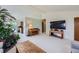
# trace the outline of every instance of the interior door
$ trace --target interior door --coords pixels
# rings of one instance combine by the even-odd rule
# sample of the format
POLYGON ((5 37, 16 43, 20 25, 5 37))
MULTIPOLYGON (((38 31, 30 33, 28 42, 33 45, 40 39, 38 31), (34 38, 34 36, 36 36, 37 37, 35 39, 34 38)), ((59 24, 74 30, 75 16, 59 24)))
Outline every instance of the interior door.
POLYGON ((46 19, 43 19, 42 22, 42 33, 46 33, 46 19))
POLYGON ((74 34, 75 38, 74 40, 79 41, 79 17, 77 17, 73 20, 75 20, 74 26, 75 24, 74 28, 75 28, 74 30, 75 34, 74 32, 75 36, 74 34))

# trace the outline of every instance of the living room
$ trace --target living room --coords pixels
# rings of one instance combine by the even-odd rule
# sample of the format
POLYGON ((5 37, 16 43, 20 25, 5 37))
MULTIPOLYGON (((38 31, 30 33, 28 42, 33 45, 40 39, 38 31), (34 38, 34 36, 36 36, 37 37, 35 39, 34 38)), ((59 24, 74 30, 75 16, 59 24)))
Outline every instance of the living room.
MULTIPOLYGON (((48 6, 40 5, 42 6, 36 5, 35 6, 29 5, 18 5, 20 6, 16 5, 2 5, 1 8, 4 8, 8 10, 16 19, 17 26, 16 24, 15 28, 16 26, 16 32, 18 32, 20 36, 20 41, 19 39, 17 44, 20 43, 24 42, 28 40, 35 44, 37 46, 38 46, 41 51, 40 52, 55 53, 69 53, 73 52, 71 46, 71 42, 75 41, 74 40, 74 18, 79 16, 79 8, 78 8, 79 6, 75 5, 70 6, 68 5, 69 6, 63 5, 46 5, 48 6), (64 37, 60 38, 54 36, 52 36, 48 35, 50 34, 50 22, 55 21, 60 21, 63 20, 65 21, 65 29, 63 29, 63 34, 62 36, 64 37), (30 34, 30 33, 30 31, 35 31, 36 32, 34 32, 30 34), (42 21, 45 20, 43 25, 42 21), (28 29, 30 29, 32 30, 29 30, 29 32, 28 31, 28 29), (28 36, 28 32, 29 33, 29 34, 28 36), (21 26, 22 24, 22 28, 21 26), (34 28, 36 29, 33 29, 34 28)), ((11 50, 7 52, 12 53, 15 52, 16 54, 16 46, 14 49, 14 47, 10 49, 11 50)), ((62 34, 56 34, 60 36, 62 34)), ((22 48, 22 46, 20 50, 24 51, 22 49, 22 48)), ((18 52, 24 53, 26 52, 22 52, 20 51, 18 52)), ((62 29, 58 30, 61 31, 61 30, 62 29)), ((21 45, 17 46, 20 47, 20 46, 21 45)), ((36 52, 36 49, 35 50, 36 52)), ((33 52, 34 54, 34 51, 33 52)))

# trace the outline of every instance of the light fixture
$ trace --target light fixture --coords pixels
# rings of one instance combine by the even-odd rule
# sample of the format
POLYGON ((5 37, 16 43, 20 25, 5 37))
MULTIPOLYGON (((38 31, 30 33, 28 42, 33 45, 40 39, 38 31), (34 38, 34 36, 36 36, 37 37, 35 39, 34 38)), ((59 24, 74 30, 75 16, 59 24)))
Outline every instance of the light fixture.
POLYGON ((29 29, 32 29, 33 27, 31 23, 29 25, 29 29))

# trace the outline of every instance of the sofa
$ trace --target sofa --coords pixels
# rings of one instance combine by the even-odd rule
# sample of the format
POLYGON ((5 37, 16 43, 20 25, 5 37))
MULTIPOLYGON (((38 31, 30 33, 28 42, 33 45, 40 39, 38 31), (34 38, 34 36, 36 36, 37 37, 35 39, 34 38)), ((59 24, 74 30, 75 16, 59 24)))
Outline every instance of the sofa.
POLYGON ((73 44, 71 45, 72 51, 70 52, 75 53, 79 53, 79 41, 74 41, 70 44, 73 44))

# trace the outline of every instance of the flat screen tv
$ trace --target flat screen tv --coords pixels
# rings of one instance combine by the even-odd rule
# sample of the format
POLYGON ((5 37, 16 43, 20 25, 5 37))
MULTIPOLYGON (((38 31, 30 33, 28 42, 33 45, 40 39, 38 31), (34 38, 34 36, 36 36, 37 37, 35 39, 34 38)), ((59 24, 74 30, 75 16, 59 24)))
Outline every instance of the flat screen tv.
POLYGON ((66 29, 65 22, 65 20, 60 20, 62 21, 54 21, 50 22, 50 28, 53 29, 66 29))

